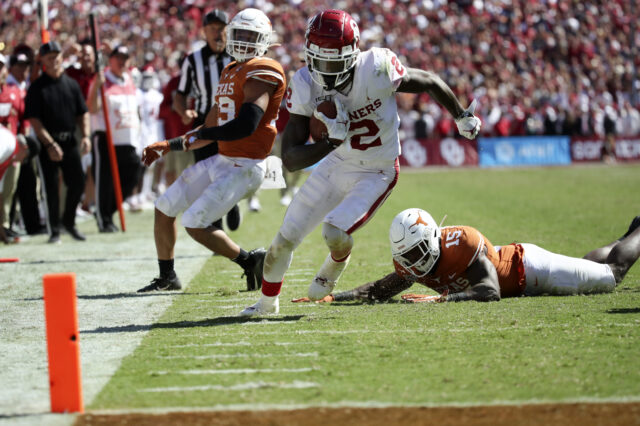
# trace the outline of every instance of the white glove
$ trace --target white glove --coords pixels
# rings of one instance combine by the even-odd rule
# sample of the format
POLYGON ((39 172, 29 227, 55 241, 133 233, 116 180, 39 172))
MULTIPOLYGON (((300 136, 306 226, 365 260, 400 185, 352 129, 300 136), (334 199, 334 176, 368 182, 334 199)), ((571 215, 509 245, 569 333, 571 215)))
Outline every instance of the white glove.
POLYGON ((455 120, 459 133, 463 136, 469 139, 474 139, 478 133, 481 127, 481 123, 480 119, 474 116, 474 112, 477 105, 477 101, 475 98, 468 108, 455 120))
POLYGON ((336 107, 337 113, 336 118, 331 119, 322 113, 316 110, 314 112, 314 116, 319 120, 323 122, 327 128, 328 138, 336 140, 343 141, 347 138, 350 122, 347 112, 342 104, 338 99, 334 99, 334 103, 336 107))

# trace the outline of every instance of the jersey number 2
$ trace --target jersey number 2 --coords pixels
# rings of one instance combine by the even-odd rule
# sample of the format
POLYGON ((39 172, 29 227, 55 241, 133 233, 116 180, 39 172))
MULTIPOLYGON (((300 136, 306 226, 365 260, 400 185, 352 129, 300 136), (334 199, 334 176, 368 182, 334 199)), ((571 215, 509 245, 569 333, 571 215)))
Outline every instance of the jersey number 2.
POLYGON ((371 138, 377 135, 380 130, 376 123, 371 118, 359 121, 350 123, 349 130, 351 132, 358 131, 357 133, 351 136, 351 145, 353 149, 361 150, 363 151, 376 146, 381 146, 382 142, 380 137, 375 138, 371 143, 363 143, 361 138, 371 138))

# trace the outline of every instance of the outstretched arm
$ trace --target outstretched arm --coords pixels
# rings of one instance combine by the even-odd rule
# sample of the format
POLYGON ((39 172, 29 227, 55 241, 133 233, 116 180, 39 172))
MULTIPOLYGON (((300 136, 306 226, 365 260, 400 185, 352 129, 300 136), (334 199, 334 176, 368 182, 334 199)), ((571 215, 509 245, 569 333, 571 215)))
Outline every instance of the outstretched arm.
POLYGON ((440 77, 433 72, 414 68, 407 68, 407 73, 403 78, 396 92, 413 93, 427 93, 440 104, 445 107, 454 118, 459 117, 464 111, 464 109, 451 89, 440 77))
POLYGON ((449 86, 438 76, 432 72, 414 68, 407 68, 407 72, 397 89, 398 92, 413 93, 427 93, 440 104, 445 107, 454 118, 459 131, 461 135, 469 139, 474 139, 480 129, 481 123, 479 119, 474 116, 475 106, 475 101, 465 110, 449 86))
POLYGON ((464 292, 450 294, 445 297, 447 302, 454 302, 471 300, 487 302, 500 300, 500 290, 496 268, 486 255, 487 251, 486 245, 474 263, 467 268, 467 274, 468 278, 473 284, 464 292))

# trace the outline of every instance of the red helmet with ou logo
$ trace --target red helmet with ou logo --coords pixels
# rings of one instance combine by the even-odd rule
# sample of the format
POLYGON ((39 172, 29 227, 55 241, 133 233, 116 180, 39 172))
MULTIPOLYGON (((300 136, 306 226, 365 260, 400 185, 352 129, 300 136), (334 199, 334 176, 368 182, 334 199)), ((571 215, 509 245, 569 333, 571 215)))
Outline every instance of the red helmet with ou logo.
POLYGON ((309 20, 306 33, 305 54, 306 62, 312 77, 315 81, 326 89, 330 90, 345 82, 349 77, 349 72, 355 64, 359 51, 360 32, 356 23, 348 13, 338 10, 328 10, 319 13, 309 20))

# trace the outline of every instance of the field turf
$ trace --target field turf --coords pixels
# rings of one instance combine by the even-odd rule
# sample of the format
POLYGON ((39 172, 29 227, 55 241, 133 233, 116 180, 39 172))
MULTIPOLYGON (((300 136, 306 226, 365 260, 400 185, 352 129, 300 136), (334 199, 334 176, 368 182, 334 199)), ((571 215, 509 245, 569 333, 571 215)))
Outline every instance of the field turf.
MULTIPOLYGON (((182 294, 174 294, 172 304, 150 329, 136 350, 124 359, 119 369, 89 406, 89 410, 184 409, 237 409, 354 406, 358 407, 520 404, 547 402, 620 402, 640 400, 640 267, 637 263, 614 293, 588 296, 518 298, 492 303, 405 304, 395 300, 385 304, 339 303, 329 304, 292 304, 289 299, 305 296, 307 287, 327 253, 318 228, 297 249, 283 288, 279 315, 247 319, 237 317, 238 312, 258 299, 259 293, 245 291, 238 266, 221 257, 211 257, 182 294)), ((404 208, 419 207, 429 211, 438 222, 446 215, 445 225, 463 224, 476 227, 495 244, 530 242, 560 253, 580 257, 592 249, 613 241, 625 232, 632 218, 640 213, 640 165, 621 165, 613 167, 595 166, 532 169, 403 171, 392 195, 366 226, 354 234, 355 244, 351 262, 336 288, 343 291, 392 271, 387 233, 392 218, 404 208)), ((277 191, 261 191, 262 212, 246 214, 240 230, 230 234, 243 248, 268 247, 282 220, 285 209, 279 205, 277 191)), ((135 324, 110 328, 106 323, 101 331, 141 331, 135 324)), ((427 292, 426 288, 416 285, 410 292, 427 292)))

